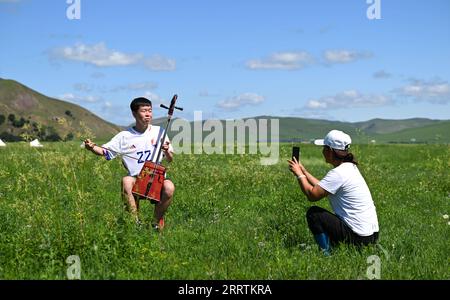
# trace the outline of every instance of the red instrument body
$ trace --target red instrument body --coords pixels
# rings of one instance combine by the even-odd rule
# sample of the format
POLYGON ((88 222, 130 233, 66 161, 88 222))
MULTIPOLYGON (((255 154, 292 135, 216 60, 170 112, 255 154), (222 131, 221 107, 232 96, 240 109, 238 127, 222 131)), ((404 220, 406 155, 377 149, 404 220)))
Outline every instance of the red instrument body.
POLYGON ((149 199, 153 203, 159 203, 161 199, 161 193, 165 177, 166 169, 164 166, 156 164, 150 161, 145 161, 144 165, 137 178, 132 190, 133 194, 138 197, 143 198, 149 199))

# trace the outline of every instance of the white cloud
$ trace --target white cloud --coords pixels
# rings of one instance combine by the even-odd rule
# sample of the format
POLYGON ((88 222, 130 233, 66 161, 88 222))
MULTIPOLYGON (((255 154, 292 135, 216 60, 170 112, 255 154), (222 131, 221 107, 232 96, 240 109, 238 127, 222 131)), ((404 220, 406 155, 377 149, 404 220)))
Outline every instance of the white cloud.
POLYGON ((326 50, 324 54, 324 58, 326 62, 331 64, 342 63, 348 63, 361 59, 368 58, 372 57, 372 54, 367 52, 359 52, 348 50, 326 50))
POLYGON ((112 93, 124 91, 129 91, 152 90, 158 88, 158 84, 154 82, 149 81, 147 82, 143 82, 131 83, 117 86, 109 88, 98 86, 88 83, 75 83, 73 86, 74 90, 80 92, 89 93, 95 90, 99 91, 102 93, 112 93))
MULTIPOLYGON (((250 60, 245 63, 246 67, 253 70, 263 69, 293 70, 301 69, 307 66, 315 63, 314 57, 306 51, 299 51, 295 52, 278 52, 264 58, 250 60)), ((326 50, 323 55, 324 60, 327 64, 350 63, 357 60, 369 58, 373 56, 370 52, 360 52, 348 50, 326 50)))
POLYGON ((217 105, 218 107, 223 109, 232 111, 233 110, 237 110, 243 106, 249 106, 258 105, 262 103, 265 99, 264 97, 255 93, 245 93, 238 96, 233 97, 219 102, 217 105))
POLYGON ((307 108, 316 109, 323 109, 327 108, 327 104, 326 103, 315 100, 310 100, 307 105, 309 107, 307 108))
POLYGON ((303 108, 297 108, 293 110, 290 110, 288 113, 289 116, 306 118, 307 119, 313 119, 330 120, 334 120, 336 119, 334 115, 330 114, 323 110, 306 110, 303 108))
POLYGON ((253 70, 262 69, 268 69, 291 70, 300 69, 305 67, 307 65, 312 64, 314 60, 312 56, 308 53, 304 51, 298 52, 281 52, 275 53, 266 58, 260 59, 250 60, 246 62, 246 67, 253 70))
POLYGON ((144 82, 132 83, 125 85, 117 86, 111 89, 110 92, 116 92, 126 90, 132 91, 147 90, 152 90, 157 88, 158 86, 158 84, 154 82, 149 82, 151 81, 147 82, 144 82))
POLYGON ((146 91, 142 96, 148 99, 152 102, 152 106, 155 107, 155 105, 159 106, 160 104, 165 103, 166 103, 170 102, 166 100, 161 97, 157 94, 150 91, 146 91))
POLYGON ((60 95, 58 98, 66 101, 78 103, 97 103, 101 101, 102 99, 101 97, 91 96, 82 96, 76 95, 72 93, 67 93, 60 95))
POLYGON ((156 89, 158 86, 158 84, 154 82, 139 82, 141 83, 136 83, 128 84, 127 87, 128 89, 133 90, 137 90, 152 89, 156 89))
POLYGON ((201 97, 218 97, 219 95, 219 93, 215 92, 211 92, 205 89, 200 91, 199 90, 198 96, 201 97))
POLYGON ((74 94, 70 93, 66 93, 59 96, 55 98, 57 98, 68 101, 72 101, 77 97, 74 94))
POLYGON ((145 59, 144 58, 144 63, 145 67, 151 70, 156 71, 172 71, 176 69, 176 60, 167 58, 160 55, 154 55, 145 59))
POLYGON ((97 79, 106 77, 107 76, 103 73, 99 72, 95 72, 91 74, 91 77, 97 79))
POLYGON ((75 83, 74 86, 73 86, 76 91, 86 92, 90 92, 94 89, 93 88, 90 84, 82 83, 75 83))
POLYGON ((332 96, 327 96, 316 99, 310 99, 305 106, 306 109, 313 110, 330 110, 351 108, 366 107, 375 107, 393 104, 392 100, 389 96, 381 95, 376 95, 362 94, 355 90, 348 90, 332 96))
POLYGON ((160 55, 154 55, 146 58, 143 54, 135 53, 125 53, 107 48, 104 43, 99 43, 93 45, 77 44, 71 47, 69 46, 61 48, 56 48, 51 51, 51 57, 67 60, 75 61, 79 61, 94 65, 98 67, 126 66, 135 65, 141 65, 153 71, 171 71, 175 70, 176 66, 175 60, 166 58, 160 55))
POLYGON ((433 80, 427 82, 422 80, 415 79, 411 79, 409 84, 398 89, 393 90, 397 95, 413 99, 413 100, 418 101, 428 102, 436 104, 446 104, 450 102, 450 86, 447 81, 433 80))
POLYGON ((373 77, 376 79, 385 79, 393 77, 391 76, 393 75, 383 70, 380 70, 376 72, 373 75, 373 77))
POLYGON ((105 101, 102 106, 102 109, 106 111, 109 110, 114 107, 112 103, 108 101, 105 101))
POLYGON ((67 47, 59 48, 54 50, 54 55, 57 57, 69 60, 80 61, 88 63, 95 65, 99 67, 118 66, 123 66, 135 64, 144 57, 140 54, 128 54, 122 53, 118 51, 108 49, 104 43, 100 43, 90 46, 91 45, 78 44, 73 47, 67 47))
POLYGON ((96 113, 104 119, 115 124, 126 126, 134 122, 134 119, 128 105, 126 105, 123 103, 119 104, 115 104, 109 101, 104 101, 101 105, 96 107, 91 110, 96 113))
POLYGON ((202 97, 209 97, 210 95, 210 94, 207 90, 203 90, 199 92, 199 96, 202 97))

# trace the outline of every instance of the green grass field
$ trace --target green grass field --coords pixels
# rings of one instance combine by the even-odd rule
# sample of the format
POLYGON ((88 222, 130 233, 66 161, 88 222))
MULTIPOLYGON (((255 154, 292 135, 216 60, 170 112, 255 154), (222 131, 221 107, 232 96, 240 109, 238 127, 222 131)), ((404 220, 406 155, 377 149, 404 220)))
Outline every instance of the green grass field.
MULTIPOLYGON (((0 279, 66 279, 69 265, 65 260, 72 255, 78 255, 81 263, 81 279, 367 279, 368 258, 376 254, 380 259, 381 279, 450 279, 450 221, 446 215, 450 214, 450 148, 445 145, 354 145, 353 150, 360 162, 360 168, 371 190, 377 209, 381 232, 379 245, 358 249, 342 244, 329 258, 321 255, 306 224, 305 213, 310 204, 301 192, 295 179, 288 170, 286 161, 291 154, 291 145, 281 145, 279 164, 261 167, 258 155, 176 155, 168 173, 176 185, 174 201, 166 217, 166 228, 160 235, 147 228, 137 228, 128 213, 124 211, 120 197, 120 179, 126 173, 118 160, 108 162, 80 148, 78 143, 51 143, 40 149, 33 149, 24 144, 11 144, 0 150, 0 279)), ((302 163, 317 177, 322 178, 331 167, 323 162, 320 148, 305 144, 302 148, 302 163)), ((153 206, 148 202, 142 202, 141 217, 146 224, 150 223, 153 206)), ((314 204, 330 209, 328 201, 324 199, 314 204)))

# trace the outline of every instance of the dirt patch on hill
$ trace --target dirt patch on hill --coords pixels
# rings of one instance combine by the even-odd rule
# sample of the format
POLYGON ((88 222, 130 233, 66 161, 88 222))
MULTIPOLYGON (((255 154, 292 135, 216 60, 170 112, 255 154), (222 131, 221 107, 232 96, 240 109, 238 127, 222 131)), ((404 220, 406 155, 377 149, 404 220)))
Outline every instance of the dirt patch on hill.
POLYGON ((38 106, 38 100, 33 96, 29 94, 18 94, 13 104, 15 108, 21 111, 25 111, 30 110, 38 106))

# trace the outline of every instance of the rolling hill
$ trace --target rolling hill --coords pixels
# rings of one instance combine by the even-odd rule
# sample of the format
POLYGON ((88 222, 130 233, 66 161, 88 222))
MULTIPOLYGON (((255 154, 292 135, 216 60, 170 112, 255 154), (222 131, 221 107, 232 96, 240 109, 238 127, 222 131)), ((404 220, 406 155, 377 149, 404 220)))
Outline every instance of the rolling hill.
POLYGON ((450 144, 450 121, 441 121, 433 124, 421 127, 409 128, 395 132, 384 134, 379 134, 374 136, 374 138, 377 142, 384 143, 429 143, 446 144, 450 144))
MULTIPOLYGON (((107 122, 89 111, 77 105, 45 96, 15 81, 0 79, 0 138, 6 141, 18 140, 26 134, 45 140, 72 140, 91 133, 98 139, 109 139, 124 127, 107 122)), ((367 121, 354 123, 324 120, 269 116, 259 116, 251 118, 259 125, 259 120, 279 119, 279 140, 285 142, 293 141, 300 142, 309 142, 314 139, 324 137, 327 132, 333 129, 342 130, 350 134, 355 143, 369 143, 375 141, 379 143, 437 143, 450 144, 450 120, 433 120, 422 118, 416 118, 401 120, 375 119, 367 121)), ((153 124, 166 126, 166 118, 158 118, 153 120, 153 124)), ((193 139, 193 122, 184 121, 191 127, 191 136, 193 139)), ((172 125, 169 134, 170 138, 179 133, 178 131, 172 131, 172 125)), ((211 131, 204 130, 202 134, 203 138, 211 134, 211 131)), ((226 120, 219 120, 221 125, 225 129, 226 120)), ((267 132, 270 136, 270 121, 267 132)), ((248 141, 249 132, 247 128, 246 136, 248 141)), ((243 121, 252 122, 249 117, 243 121)), ((225 132, 222 137, 226 137, 225 132)))
POLYGON ((356 123, 319 120, 314 120, 295 118, 280 118, 280 139, 285 140, 298 138, 304 141, 324 137, 326 133, 333 129, 338 129, 350 134, 354 142, 359 143, 367 143, 373 141, 380 143, 409 143, 413 142, 420 143, 450 143, 450 120, 435 120, 420 118, 416 118, 400 120, 376 119, 363 122, 354 122, 356 123))
POLYGON ((38 137, 44 140, 73 139, 80 135, 86 134, 90 131, 98 138, 102 139, 110 137, 119 131, 120 127, 104 120, 85 109, 77 105, 45 96, 13 80, 8 80, 0 79, 0 135, 2 139, 8 140, 12 140, 24 134, 28 134, 34 137, 38 137))
MULTIPOLYGON (((309 119, 286 117, 264 116, 250 118, 256 120, 256 124, 259 125, 259 120, 264 119, 268 120, 273 119, 279 119, 279 140, 283 142, 309 142, 315 139, 324 137, 330 130, 335 129, 341 130, 351 135, 354 143, 437 143, 450 144, 450 120, 433 120, 421 118, 417 118, 401 120, 395 120, 375 119, 363 122, 358 122, 354 123, 313 119, 309 119)), ((227 120, 219 120, 224 131, 225 129, 227 120)), ((177 135, 177 131, 169 130, 169 136, 177 135)), ((204 130, 202 134, 204 138, 212 132, 204 130)), ((247 127, 246 132, 247 141, 250 134, 247 127)), ((268 137, 270 134, 270 122, 268 122, 268 137)), ((193 130, 194 124, 190 121, 189 125, 193 130)), ((227 134, 223 131, 224 139, 227 134)), ((246 122, 249 118, 243 120, 246 122)))
POLYGON ((441 123, 441 121, 421 118, 412 118, 414 119, 397 120, 375 119, 363 122, 354 123, 354 125, 362 130, 368 134, 381 134, 398 132, 407 129, 412 129, 441 123))

